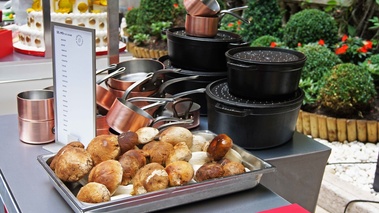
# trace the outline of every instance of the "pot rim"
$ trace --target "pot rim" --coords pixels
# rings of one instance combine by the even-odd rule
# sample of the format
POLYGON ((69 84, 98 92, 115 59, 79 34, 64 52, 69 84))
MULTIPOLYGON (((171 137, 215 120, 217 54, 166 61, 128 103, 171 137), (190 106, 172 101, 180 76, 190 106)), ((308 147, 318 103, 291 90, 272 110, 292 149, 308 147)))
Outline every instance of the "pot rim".
POLYGON ((255 101, 250 99, 235 97, 236 100, 241 100, 241 102, 230 100, 224 99, 214 94, 211 90, 214 86, 219 84, 226 83, 227 79, 221 79, 211 83, 207 85, 206 89, 206 93, 207 97, 219 103, 232 107, 243 108, 247 110, 249 109, 253 110, 273 110, 275 109, 282 112, 284 108, 293 109, 301 106, 304 97, 304 93, 302 89, 298 88, 294 95, 297 97, 291 99, 274 101, 258 100, 256 101, 260 103, 248 103, 249 100, 255 101))
POLYGON ((225 52, 225 55, 228 60, 232 59, 241 62, 250 64, 263 65, 275 65, 280 66, 285 65, 304 64, 307 59, 307 57, 302 53, 298 51, 283 48, 275 47, 238 47, 230 49, 229 50, 225 52), (273 62, 264 62, 256 61, 234 57, 235 54, 240 52, 249 51, 258 51, 260 50, 266 51, 283 52, 288 53, 294 55, 298 57, 298 60, 293 61, 273 62))
POLYGON ((240 42, 242 41, 242 37, 240 35, 231 32, 220 30, 219 29, 215 37, 200 37, 190 36, 186 34, 185 33, 185 27, 175 27, 166 30, 166 33, 168 37, 168 39, 175 38, 180 39, 184 39, 190 41, 203 42, 207 42, 207 43, 211 42, 216 43, 223 43, 240 42), (216 36, 220 34, 228 35, 233 38, 230 39, 220 39, 216 36), (179 31, 183 31, 184 33, 186 35, 182 35, 175 33, 179 31))

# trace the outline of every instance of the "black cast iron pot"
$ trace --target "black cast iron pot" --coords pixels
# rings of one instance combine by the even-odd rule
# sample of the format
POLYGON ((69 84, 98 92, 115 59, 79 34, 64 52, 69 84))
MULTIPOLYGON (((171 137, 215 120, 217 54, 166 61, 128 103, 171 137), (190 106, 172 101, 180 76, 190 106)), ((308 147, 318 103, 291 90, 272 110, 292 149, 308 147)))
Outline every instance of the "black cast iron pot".
POLYGON ((233 140, 235 144, 247 149, 264 149, 278 146, 291 140, 295 130, 297 118, 304 96, 304 92, 300 89, 296 90, 287 100, 277 101, 259 101, 240 98, 230 94, 226 79, 222 79, 211 83, 206 88, 208 116, 208 129, 218 134, 223 133, 228 134, 233 140))
POLYGON ((225 52, 232 48, 246 46, 249 44, 243 41, 240 35, 231 32, 223 31, 218 31, 215 37, 207 38, 188 36, 185 32, 185 28, 181 27, 168 29, 166 32, 169 58, 175 67, 184 69, 211 72, 222 72, 227 70, 225 52))
POLYGON ((225 53, 227 60, 228 85, 230 92, 236 96, 262 100, 283 99, 297 90, 301 75, 302 69, 306 61, 306 56, 302 53, 297 51, 281 48, 259 47, 241 47, 230 49, 225 53))

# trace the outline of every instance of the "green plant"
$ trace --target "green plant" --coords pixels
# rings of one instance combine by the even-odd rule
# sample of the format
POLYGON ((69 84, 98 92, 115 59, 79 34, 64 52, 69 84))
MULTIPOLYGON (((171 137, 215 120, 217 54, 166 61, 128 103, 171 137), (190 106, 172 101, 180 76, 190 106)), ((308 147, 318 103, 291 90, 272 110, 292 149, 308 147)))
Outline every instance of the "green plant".
POLYGON ((326 73, 320 82, 320 87, 318 99, 321 105, 321 106, 340 117, 349 117, 353 114, 354 115, 362 116, 364 111, 366 111, 370 109, 376 94, 375 86, 372 78, 369 72, 362 67, 351 63, 342 63, 344 64, 339 64, 333 67, 330 72, 326 73))
POLYGON ((343 62, 328 48, 317 43, 311 43, 297 48, 296 50, 303 53, 307 58, 307 59, 302 70, 301 78, 303 82, 299 84, 299 87, 303 89, 306 95, 305 100, 305 104, 312 104, 316 102, 318 93, 318 82, 326 72, 328 72, 332 67, 343 62))
POLYGON ((130 26, 136 25, 136 21, 138 16, 139 10, 139 8, 133 8, 129 10, 125 13, 125 20, 127 25, 130 26))
POLYGON ((335 49, 335 53, 340 57, 343 62, 348 63, 352 63, 357 64, 364 61, 364 60, 372 54, 372 42, 370 41, 365 40, 359 37, 354 36, 354 37, 346 35, 344 35, 341 40, 341 41, 337 43, 334 47, 335 49))
POLYGON ((284 28, 284 32, 283 41, 286 45, 292 48, 296 47, 299 43, 304 44, 316 42, 322 39, 327 46, 331 46, 335 44, 338 40, 338 27, 336 22, 332 16, 320 10, 314 9, 305 9, 291 16, 284 28))
POLYGON ((259 37, 252 42, 251 41, 251 46, 266 47, 284 47, 284 45, 280 40, 280 39, 274 36, 268 35, 263 36, 259 37))
POLYGON ((166 40, 167 38, 166 34, 163 34, 162 31, 171 27, 172 26, 172 22, 166 21, 168 22, 156 22, 151 24, 151 33, 154 37, 155 36, 160 39, 166 40))
POLYGON ((133 36, 133 42, 137 45, 145 44, 149 42, 150 36, 148 34, 138 33, 137 34, 133 36))
POLYGON ((127 21, 126 33, 128 36, 129 40, 139 46, 147 47, 147 48, 164 50, 168 48, 166 42, 167 38, 163 30, 168 28, 182 25, 184 23, 185 9, 182 1, 176 0, 158 1, 160 0, 141 0, 139 8, 134 8, 130 10, 126 13, 126 23, 127 21))
POLYGON ((137 25, 141 25, 150 26, 153 22, 166 21, 172 21, 174 17, 174 12, 173 12, 175 9, 174 4, 177 3, 173 0, 167 0, 163 1, 159 0, 141 0, 138 12, 138 14, 136 22, 137 25))
POLYGON ((360 65, 370 72, 374 80, 378 81, 379 79, 379 54, 374 54, 369 57, 362 63, 360 65))
POLYGON ((261 36, 266 35, 271 35, 277 37, 282 37, 282 21, 283 14, 278 4, 278 0, 252 0, 247 3, 248 8, 244 11, 243 16, 246 19, 250 21, 250 24, 244 23, 241 24, 241 29, 240 34, 246 42, 250 42, 261 36))
POLYGON ((336 65, 342 63, 342 62, 337 55, 333 53, 330 49, 324 46, 320 45, 316 43, 310 43, 303 46, 296 48, 296 50, 303 53, 307 58, 307 59, 303 68, 301 77, 304 79, 307 78, 311 78, 315 82, 322 78, 323 75, 336 65))
POLYGON ((229 15, 225 15, 221 20, 219 29, 222 30, 239 34, 240 33, 242 21, 233 16, 229 15))

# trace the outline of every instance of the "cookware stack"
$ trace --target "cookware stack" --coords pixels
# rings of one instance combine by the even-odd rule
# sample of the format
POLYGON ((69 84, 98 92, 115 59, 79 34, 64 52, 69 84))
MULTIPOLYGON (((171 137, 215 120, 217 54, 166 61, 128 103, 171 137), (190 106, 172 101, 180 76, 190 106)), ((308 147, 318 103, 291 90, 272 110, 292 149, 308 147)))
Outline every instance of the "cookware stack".
MULTIPOLYGON (((183 70, 179 73, 170 73, 165 76, 169 79, 175 78, 183 76, 198 75, 198 79, 191 81, 187 81, 182 84, 166 88, 169 93, 175 93, 203 87, 204 88, 211 82, 227 77, 227 68, 225 54, 226 51, 232 48, 246 46, 249 44, 242 41, 242 37, 237 34, 230 32, 218 30, 219 21, 222 15, 230 12, 224 11, 220 11, 220 6, 216 0, 184 0, 183 3, 187 11, 185 27, 170 28, 166 31, 168 47, 168 56, 165 56, 160 59, 166 66, 180 68, 183 70)), ((205 94, 196 94, 190 96, 195 102, 201 105, 201 115, 207 115, 206 105, 207 105, 205 94)))
POLYGON ((208 113, 208 129, 214 132, 228 134, 234 139, 235 143, 247 149, 264 149, 278 146, 291 140, 295 129, 298 113, 304 97, 304 92, 298 87, 302 69, 306 60, 305 55, 299 52, 287 49, 264 47, 241 47, 228 50, 225 54, 227 61, 227 78, 218 80, 209 84, 206 89, 208 113))

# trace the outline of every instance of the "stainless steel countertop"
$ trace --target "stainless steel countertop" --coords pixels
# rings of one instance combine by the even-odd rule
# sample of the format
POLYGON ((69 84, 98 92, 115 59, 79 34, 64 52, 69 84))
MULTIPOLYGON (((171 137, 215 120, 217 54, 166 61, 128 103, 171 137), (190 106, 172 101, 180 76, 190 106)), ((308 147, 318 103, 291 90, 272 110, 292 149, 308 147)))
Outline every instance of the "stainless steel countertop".
MULTIPOLYGON (((3 201, 10 212, 37 212, 41 213, 48 212, 71 212, 72 210, 62 197, 60 196, 51 183, 47 175, 42 167, 37 161, 37 156, 49 153, 39 145, 31 145, 21 142, 18 137, 17 114, 0 116, 0 131, 2 148, 0 150, 0 168, 2 173, 0 184, 0 194, 3 201)), ((273 208, 290 204, 288 201, 261 185, 259 185, 255 188, 227 195, 190 204, 180 206, 164 210, 164 212, 256 212, 273 208)))

